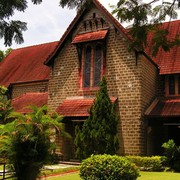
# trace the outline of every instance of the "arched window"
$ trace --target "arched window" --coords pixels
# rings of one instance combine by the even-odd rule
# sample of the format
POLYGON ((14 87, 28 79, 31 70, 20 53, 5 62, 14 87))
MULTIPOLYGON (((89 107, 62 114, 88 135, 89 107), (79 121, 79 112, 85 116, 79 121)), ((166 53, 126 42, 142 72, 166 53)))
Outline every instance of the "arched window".
POLYGON ((101 45, 97 45, 95 49, 94 62, 94 84, 92 85, 97 86, 98 86, 100 82, 101 78, 101 71, 102 57, 102 47, 101 45))
POLYGON ((83 82, 84 87, 89 87, 90 85, 91 70, 91 58, 92 54, 91 56, 92 50, 90 46, 88 46, 85 51, 84 67, 84 84, 83 82))
POLYGON ((169 93, 170 95, 174 95, 175 93, 175 77, 174 76, 170 76, 169 79, 169 93))

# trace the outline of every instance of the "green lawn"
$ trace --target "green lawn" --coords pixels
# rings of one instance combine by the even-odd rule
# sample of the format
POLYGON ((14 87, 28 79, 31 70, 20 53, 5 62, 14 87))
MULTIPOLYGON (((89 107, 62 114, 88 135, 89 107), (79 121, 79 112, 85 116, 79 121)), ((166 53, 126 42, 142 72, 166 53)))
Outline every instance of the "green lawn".
POLYGON ((80 178, 78 173, 71 173, 73 174, 58 176, 60 177, 55 177, 47 178, 47 180, 81 180, 81 178, 80 178))
MULTIPOLYGON (((163 172, 162 172, 141 172, 141 177, 138 178, 138 180, 162 180, 160 179, 165 180, 176 180, 180 179, 180 173, 163 172)), ((74 174, 65 175, 57 177, 53 177, 47 179, 49 180, 81 180, 78 174, 79 173, 72 173, 74 174)))
POLYGON ((140 175, 141 173, 141 177, 138 178, 138 180, 179 180, 180 178, 180 173, 164 172, 141 172, 140 175))

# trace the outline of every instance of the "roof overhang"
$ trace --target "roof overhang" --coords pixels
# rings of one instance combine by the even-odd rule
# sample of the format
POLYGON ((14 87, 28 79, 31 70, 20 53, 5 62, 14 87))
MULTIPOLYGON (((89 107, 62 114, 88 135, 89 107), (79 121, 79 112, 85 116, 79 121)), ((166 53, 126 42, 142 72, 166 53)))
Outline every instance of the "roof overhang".
MULTIPOLYGON (((81 97, 83 98, 72 99, 74 98, 70 99, 67 99, 62 102, 58 107, 56 110, 58 114, 62 115, 66 117, 88 117, 89 115, 88 111, 93 103, 94 103, 95 98, 85 98, 81 97)), ((117 100, 117 97, 111 97, 112 104, 113 103, 117 100)))
MULTIPOLYGON (((67 29, 60 40, 58 45, 52 54, 48 57, 44 63, 46 65, 50 65, 51 63, 51 61, 53 61, 55 56, 57 55, 59 51, 62 47, 69 34, 73 31, 73 29, 75 26, 80 20, 83 15, 88 10, 86 9, 83 10, 78 12, 76 16, 67 29)), ((98 8, 109 21, 112 22, 112 23, 117 30, 122 33, 123 36, 129 41, 133 40, 132 39, 131 36, 130 36, 125 28, 110 14, 98 0, 93 0, 94 5, 98 8)))
POLYGON ((88 42, 92 41, 101 40, 105 39, 106 35, 107 35, 108 31, 106 28, 105 30, 101 30, 93 32, 89 32, 81 34, 76 35, 72 42, 72 44, 82 43, 84 42, 88 42))
POLYGON ((180 117, 180 97, 178 98, 173 98, 159 99, 155 99, 146 111, 145 114, 148 117, 152 117, 150 118, 155 117, 180 117))

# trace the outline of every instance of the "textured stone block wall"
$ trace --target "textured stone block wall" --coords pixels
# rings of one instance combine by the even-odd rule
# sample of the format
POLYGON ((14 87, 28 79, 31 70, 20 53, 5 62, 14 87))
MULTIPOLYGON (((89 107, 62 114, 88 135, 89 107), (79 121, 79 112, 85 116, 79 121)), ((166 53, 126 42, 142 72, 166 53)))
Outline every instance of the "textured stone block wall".
MULTIPOLYGON (((145 154, 146 150, 145 140, 146 142, 145 131, 145 126, 143 114, 146 108, 150 103, 155 95, 155 91, 154 87, 155 83, 156 68, 147 59, 139 57, 136 61, 135 52, 128 52, 128 42, 121 32, 118 32, 110 22, 102 15, 106 22, 105 25, 109 27, 109 33, 106 42, 106 59, 105 74, 107 78, 108 88, 110 96, 116 96, 118 99, 118 114, 120 119, 118 128, 120 144, 119 154, 134 155, 140 155, 145 154)), ((98 90, 93 90, 86 92, 80 90, 79 80, 80 78, 78 68, 78 57, 76 47, 71 44, 71 36, 61 50, 57 58, 55 59, 49 83, 49 93, 48 106, 53 110, 68 97, 84 95, 95 95, 98 90)), ((97 9, 92 9, 87 16, 82 19, 91 17, 94 12, 97 16, 101 16, 97 9)), ((74 30, 75 34, 82 30, 82 23, 77 25, 77 29, 74 30)))
POLYGON ((158 68, 150 61, 142 56, 140 57, 141 61, 141 96, 142 96, 141 100, 142 118, 142 123, 143 125, 141 129, 141 137, 144 137, 144 139, 142 139, 142 143, 144 144, 144 151, 147 155, 147 152, 149 152, 149 143, 151 142, 147 142, 148 138, 148 123, 146 117, 144 117, 144 114, 147 109, 157 96, 157 91, 159 82, 158 75, 158 68))
POLYGON ((48 90, 48 81, 43 81, 45 82, 30 83, 26 83, 13 85, 12 92, 12 99, 20 96, 23 94, 30 92, 47 92, 48 90))

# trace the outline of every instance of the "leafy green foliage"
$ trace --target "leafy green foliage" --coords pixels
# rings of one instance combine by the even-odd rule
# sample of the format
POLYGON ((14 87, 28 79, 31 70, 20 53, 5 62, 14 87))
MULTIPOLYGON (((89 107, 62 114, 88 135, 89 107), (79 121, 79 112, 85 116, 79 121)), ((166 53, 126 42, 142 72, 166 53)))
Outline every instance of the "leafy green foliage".
POLYGON ((14 49, 11 48, 7 48, 9 49, 6 49, 4 53, 5 57, 14 49))
POLYGON ((167 158, 167 164, 174 170, 178 172, 180 172, 180 146, 177 146, 174 141, 174 140, 171 139, 167 142, 163 143, 162 147, 164 148, 164 153, 167 158))
POLYGON ((5 51, 0 50, 0 63, 12 50, 12 48, 9 48, 5 51))
POLYGON ((82 10, 85 6, 86 8, 89 7, 92 1, 93 0, 60 0, 60 6, 64 8, 66 6, 71 9, 77 8, 76 9, 78 10, 82 10))
POLYGON ((99 179, 104 180, 121 180, 119 179, 128 180, 133 180, 137 179, 138 176, 140 176, 139 173, 138 168, 126 158, 115 155, 114 156, 108 155, 92 155, 92 156, 82 162, 80 169, 80 177, 85 180, 95 180, 99 179))
POLYGON ((130 45, 130 50, 133 48, 138 48, 139 50, 143 50, 148 46, 147 41, 147 36, 151 31, 153 34, 152 45, 153 49, 152 52, 152 56, 156 56, 160 47, 162 47, 164 51, 169 51, 173 46, 180 45, 179 39, 178 35, 176 39, 167 40, 167 36, 169 32, 168 29, 164 30, 165 29, 160 28, 161 23, 167 19, 169 16, 170 20, 172 19, 177 19, 178 13, 177 15, 176 9, 177 11, 176 4, 180 1, 174 0, 172 1, 174 2, 169 2, 163 1, 162 4, 158 5, 154 5, 156 2, 156 0, 152 0, 151 2, 143 2, 140 0, 136 1, 132 0, 120 0, 118 1, 117 6, 113 6, 111 7, 115 10, 111 13, 116 14, 117 18, 121 20, 121 22, 131 22, 132 26, 129 32, 131 34, 132 38, 132 42, 130 45))
POLYGON ((6 88, 2 86, 0 86, 0 124, 4 124, 8 122, 10 120, 9 115, 12 111, 13 109, 11 103, 10 99, 9 101, 7 94, 8 95, 7 91, 8 92, 7 88, 6 88))
POLYGON ((139 168, 141 169, 139 170, 148 171, 162 171, 163 169, 163 164, 164 162, 163 157, 159 156, 146 157, 136 156, 126 156, 127 158, 128 159, 133 163, 139 168))
MULTIPOLYGON (((22 32, 26 30, 27 30, 27 23, 19 21, 20 20, 10 20, 10 16, 11 18, 13 16, 15 11, 17 11, 24 12, 28 6, 27 5, 28 2, 25 0, 1 0, 0 3, 0 38, 4 38, 4 42, 5 46, 11 46, 13 40, 18 44, 23 43, 24 41, 22 32)), ((41 0, 32 0, 33 4, 39 4, 43 1, 41 0)))
POLYGON ((4 58, 4 53, 1 49, 0 52, 0 63, 4 58))
POLYGON ((93 105, 91 106, 88 119, 85 121, 81 131, 77 126, 76 130, 76 134, 75 143, 77 147, 76 155, 77 153, 77 155, 80 159, 88 157, 92 154, 115 154, 119 146, 118 141, 117 131, 118 119, 115 112, 115 104, 112 104, 112 103, 108 94, 107 85, 105 77, 104 76, 100 84, 100 88, 98 92, 95 100, 93 105))
POLYGON ((54 127, 61 135, 67 135, 63 130, 63 126, 61 122, 62 118, 56 114, 52 116, 47 115, 47 108, 44 106, 40 108, 34 107, 32 105, 32 112, 25 115, 14 112, 10 116, 15 119, 13 122, 5 124, 0 126, 0 153, 1 157, 5 159, 7 163, 12 164, 15 170, 17 179, 20 180, 35 180, 38 174, 40 169, 44 164, 48 162, 48 158, 52 152, 55 142, 52 142, 51 137, 55 135, 54 127))

